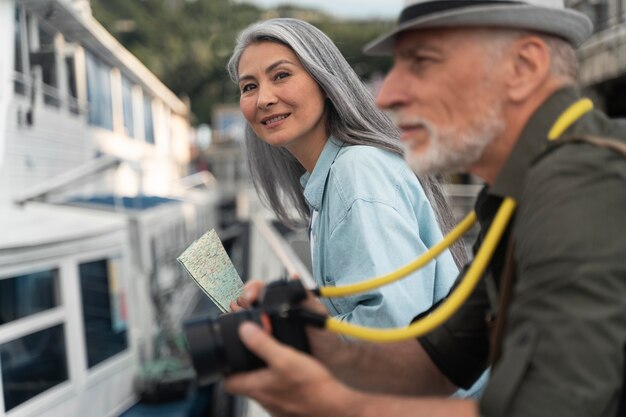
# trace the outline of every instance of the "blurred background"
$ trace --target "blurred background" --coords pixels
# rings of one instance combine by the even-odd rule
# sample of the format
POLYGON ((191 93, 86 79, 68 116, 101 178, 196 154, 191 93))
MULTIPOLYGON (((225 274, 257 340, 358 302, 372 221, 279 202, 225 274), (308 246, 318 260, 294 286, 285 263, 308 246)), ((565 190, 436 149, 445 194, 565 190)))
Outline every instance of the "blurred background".
MULTIPOLYGON (((238 109, 238 91, 224 70, 238 32, 252 22, 273 17, 294 17, 308 21, 327 33, 375 95, 391 59, 366 57, 360 52, 363 45, 394 25, 403 0, 304 0, 287 2, 267 0, 0 0, 0 392, 0 417, 133 416, 264 416, 255 404, 224 394, 220 383, 196 387, 180 326, 189 317, 216 317, 219 313, 175 260, 189 244, 210 229, 216 229, 241 278, 273 279, 297 274, 310 283, 310 251, 304 230, 292 230, 276 222, 253 191, 243 156, 243 119, 238 109)), ((565 2, 590 16, 597 32, 579 51, 581 88, 609 116, 626 116, 626 26, 626 0, 576 0, 565 2)), ((446 190, 458 218, 470 210, 480 185, 468 175, 445 178, 446 190)))

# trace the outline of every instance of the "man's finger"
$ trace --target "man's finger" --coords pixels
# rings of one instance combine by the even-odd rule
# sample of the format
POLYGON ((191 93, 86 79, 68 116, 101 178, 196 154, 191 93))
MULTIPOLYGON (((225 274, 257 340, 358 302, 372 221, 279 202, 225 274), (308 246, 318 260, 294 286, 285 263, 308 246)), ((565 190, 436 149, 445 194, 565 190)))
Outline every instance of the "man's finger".
POLYGON ((241 340, 249 349, 270 366, 275 365, 279 361, 284 361, 284 359, 292 354, 292 349, 288 348, 281 344, 255 324, 251 322, 243 322, 239 328, 239 335, 241 340))

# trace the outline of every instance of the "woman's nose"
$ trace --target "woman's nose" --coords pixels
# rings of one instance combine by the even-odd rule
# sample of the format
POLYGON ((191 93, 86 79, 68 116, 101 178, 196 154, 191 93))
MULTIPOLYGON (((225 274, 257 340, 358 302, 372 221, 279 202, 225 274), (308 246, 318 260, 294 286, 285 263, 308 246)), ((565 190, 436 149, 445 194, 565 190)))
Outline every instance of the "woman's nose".
POLYGON ((257 107, 260 109, 266 109, 277 103, 277 98, 272 88, 266 86, 264 87, 258 86, 257 107))

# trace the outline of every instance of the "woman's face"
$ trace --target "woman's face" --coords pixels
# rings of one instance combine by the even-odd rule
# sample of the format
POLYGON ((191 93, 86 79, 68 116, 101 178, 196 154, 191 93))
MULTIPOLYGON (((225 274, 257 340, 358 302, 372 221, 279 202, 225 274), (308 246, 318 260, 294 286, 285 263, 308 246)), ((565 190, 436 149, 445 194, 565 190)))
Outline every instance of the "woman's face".
POLYGON ((249 45, 244 51, 239 62, 238 71, 240 94, 240 109, 256 135, 272 146, 284 146, 289 150, 302 149, 327 139, 325 103, 325 95, 313 78, 306 71, 297 57, 291 49, 279 43, 264 41, 249 45))

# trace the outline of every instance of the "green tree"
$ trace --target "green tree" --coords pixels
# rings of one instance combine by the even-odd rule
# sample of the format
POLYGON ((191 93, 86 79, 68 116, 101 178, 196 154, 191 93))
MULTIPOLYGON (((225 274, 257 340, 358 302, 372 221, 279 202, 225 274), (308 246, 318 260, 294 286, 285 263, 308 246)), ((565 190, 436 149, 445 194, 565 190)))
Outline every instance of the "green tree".
POLYGON ((236 86, 229 80, 225 67, 238 33, 249 24, 262 19, 281 16, 302 18, 317 26, 331 37, 359 75, 365 79, 378 72, 383 72, 389 67, 389 58, 374 58, 364 56, 361 51, 363 45, 390 27, 390 21, 354 21, 338 20, 317 11, 286 6, 273 10, 267 10, 245 3, 237 3, 227 0, 92 0, 92 8, 95 18, 152 71, 173 91, 180 96, 189 96, 196 123, 210 122, 212 111, 217 105, 238 102, 238 92, 236 86))

